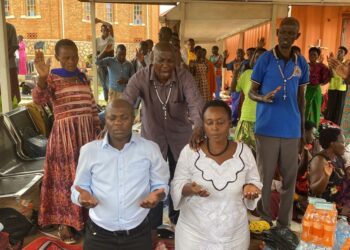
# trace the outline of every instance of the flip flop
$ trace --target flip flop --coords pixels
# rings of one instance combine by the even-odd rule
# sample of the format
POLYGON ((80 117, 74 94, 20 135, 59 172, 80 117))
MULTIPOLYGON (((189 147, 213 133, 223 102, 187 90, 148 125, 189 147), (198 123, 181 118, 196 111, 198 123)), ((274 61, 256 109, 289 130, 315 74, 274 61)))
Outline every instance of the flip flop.
POLYGON ((251 221, 249 224, 249 228, 252 233, 259 234, 263 233, 265 231, 269 230, 271 227, 270 223, 264 220, 259 220, 255 221, 251 221))

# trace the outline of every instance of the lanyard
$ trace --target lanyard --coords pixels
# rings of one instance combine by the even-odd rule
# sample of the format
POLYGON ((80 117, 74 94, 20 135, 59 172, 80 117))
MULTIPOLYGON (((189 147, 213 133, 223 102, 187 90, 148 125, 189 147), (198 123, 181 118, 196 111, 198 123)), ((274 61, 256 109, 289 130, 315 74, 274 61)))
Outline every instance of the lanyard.
POLYGON ((272 49, 273 53, 274 57, 275 57, 278 68, 280 73, 283 80, 283 92, 284 90, 283 97, 284 101, 286 100, 287 96, 287 81, 292 79, 294 76, 298 76, 297 75, 300 70, 298 66, 297 65, 297 58, 298 60, 297 54, 294 54, 295 57, 294 68, 292 75, 290 75, 287 79, 285 76, 280 64, 279 63, 279 59, 276 52, 275 48, 272 49))

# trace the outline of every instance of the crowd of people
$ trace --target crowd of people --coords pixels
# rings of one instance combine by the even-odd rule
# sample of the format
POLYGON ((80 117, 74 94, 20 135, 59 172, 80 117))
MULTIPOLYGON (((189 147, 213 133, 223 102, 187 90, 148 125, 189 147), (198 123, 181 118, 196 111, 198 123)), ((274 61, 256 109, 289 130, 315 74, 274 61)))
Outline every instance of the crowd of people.
POLYGON ((159 42, 154 46, 152 40, 141 41, 131 62, 126 59, 126 46, 120 43, 114 50, 115 41, 112 26, 98 19, 96 23, 101 23, 101 36, 97 40, 98 79, 108 104, 103 115, 99 115, 87 76, 78 68, 78 47, 69 38, 58 41, 55 47, 55 56, 62 68, 51 69, 42 51, 36 51, 34 64, 39 77, 32 95, 36 104, 52 103, 55 119, 48 143, 40 198, 39 223, 42 227, 57 225, 60 239, 69 244, 75 243, 80 232, 84 229, 84 249, 153 249, 157 228, 163 224, 163 202, 169 203, 169 218, 175 232, 175 248, 180 250, 213 249, 249 249, 250 232, 260 232, 271 229, 275 220, 282 231, 290 227, 292 218, 299 220, 305 210, 308 196, 321 197, 336 204, 341 215, 350 216, 350 160, 345 157, 345 141, 350 138, 350 95, 346 85, 350 83, 350 63, 344 59, 348 49, 340 46, 336 56, 332 54, 327 58, 328 66, 324 64, 320 48, 309 48, 309 64, 293 44, 300 36, 298 19, 289 17, 282 20, 277 32, 278 44, 269 50, 265 49, 264 39, 259 39, 257 47, 244 50, 238 49, 234 60, 229 63, 227 51, 220 55, 218 46, 213 47, 211 56, 207 59, 207 51, 189 38, 185 48, 181 49, 178 34, 163 26, 159 33, 159 42), (223 68, 232 71, 232 81, 229 87, 231 95, 231 108, 221 97, 223 68), (136 109, 140 109, 141 134, 132 131, 136 109), (261 219, 248 222, 248 210, 261 219), (321 86, 329 83, 328 95, 322 95, 321 86), (236 127, 234 140, 229 139, 232 126, 236 127))

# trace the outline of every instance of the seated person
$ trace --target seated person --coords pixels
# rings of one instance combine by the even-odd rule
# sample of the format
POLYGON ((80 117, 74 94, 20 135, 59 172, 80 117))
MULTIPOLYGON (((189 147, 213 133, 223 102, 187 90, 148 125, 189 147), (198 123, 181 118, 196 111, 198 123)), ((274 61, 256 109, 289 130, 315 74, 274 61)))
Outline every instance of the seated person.
POLYGON ((308 168, 309 190, 311 195, 322 198, 330 202, 335 202, 339 211, 344 210, 342 206, 348 204, 346 193, 344 193, 344 184, 349 181, 346 174, 345 163, 344 159, 341 157, 345 154, 344 136, 338 126, 330 123, 325 123, 320 125, 320 136, 319 140, 323 150, 317 154, 310 162, 308 168))
POLYGON ((171 184, 171 194, 174 204, 174 208, 181 211, 175 230, 175 250, 201 249, 249 249, 250 235, 248 225, 247 209, 255 209, 262 187, 255 159, 249 147, 240 142, 235 142, 228 139, 232 116, 230 107, 224 102, 220 100, 208 101, 203 110, 204 129, 206 139, 197 150, 192 150, 188 144, 181 152, 176 168, 174 178, 171 184))
POLYGON ((84 249, 90 250, 102 249, 106 250, 121 249, 143 249, 152 250, 151 229, 148 217, 149 209, 155 207, 160 201, 165 199, 168 190, 169 168, 164 160, 157 144, 142 138, 136 134, 132 133, 132 126, 134 119, 134 112, 132 106, 124 100, 114 99, 108 105, 106 109, 106 122, 107 132, 103 139, 90 142, 81 148, 75 181, 71 189, 71 199, 75 204, 89 209, 89 219, 86 223, 84 245, 84 249))

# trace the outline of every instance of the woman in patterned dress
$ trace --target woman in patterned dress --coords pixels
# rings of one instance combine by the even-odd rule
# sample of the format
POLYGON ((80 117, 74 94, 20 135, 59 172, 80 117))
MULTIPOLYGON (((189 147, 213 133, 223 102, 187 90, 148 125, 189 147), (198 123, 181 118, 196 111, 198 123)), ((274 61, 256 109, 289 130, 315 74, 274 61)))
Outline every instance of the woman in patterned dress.
POLYGON ((40 51, 36 51, 34 64, 39 75, 38 83, 33 92, 33 98, 34 102, 40 105, 51 102, 55 119, 51 133, 48 141, 44 171, 44 176, 41 189, 41 198, 39 216, 39 224, 43 226, 57 224, 59 225, 59 237, 65 242, 70 244, 75 243, 72 227, 76 230, 82 230, 84 226, 82 209, 71 202, 70 196, 71 194, 70 189, 73 183, 80 149, 83 145, 95 139, 100 130, 97 108, 92 94, 90 86, 85 74, 81 73, 77 66, 79 60, 77 47, 73 41, 66 39, 59 40, 55 47, 55 57, 60 63, 62 68, 54 69, 50 70, 49 62, 45 62, 43 53, 40 51))
POLYGON ((196 57, 197 57, 196 61, 190 63, 189 67, 191 72, 194 77, 199 91, 204 100, 204 101, 208 101, 212 99, 212 97, 210 93, 210 88, 208 80, 208 75, 209 67, 207 63, 205 58, 203 49, 200 46, 196 46, 195 49, 196 57))

